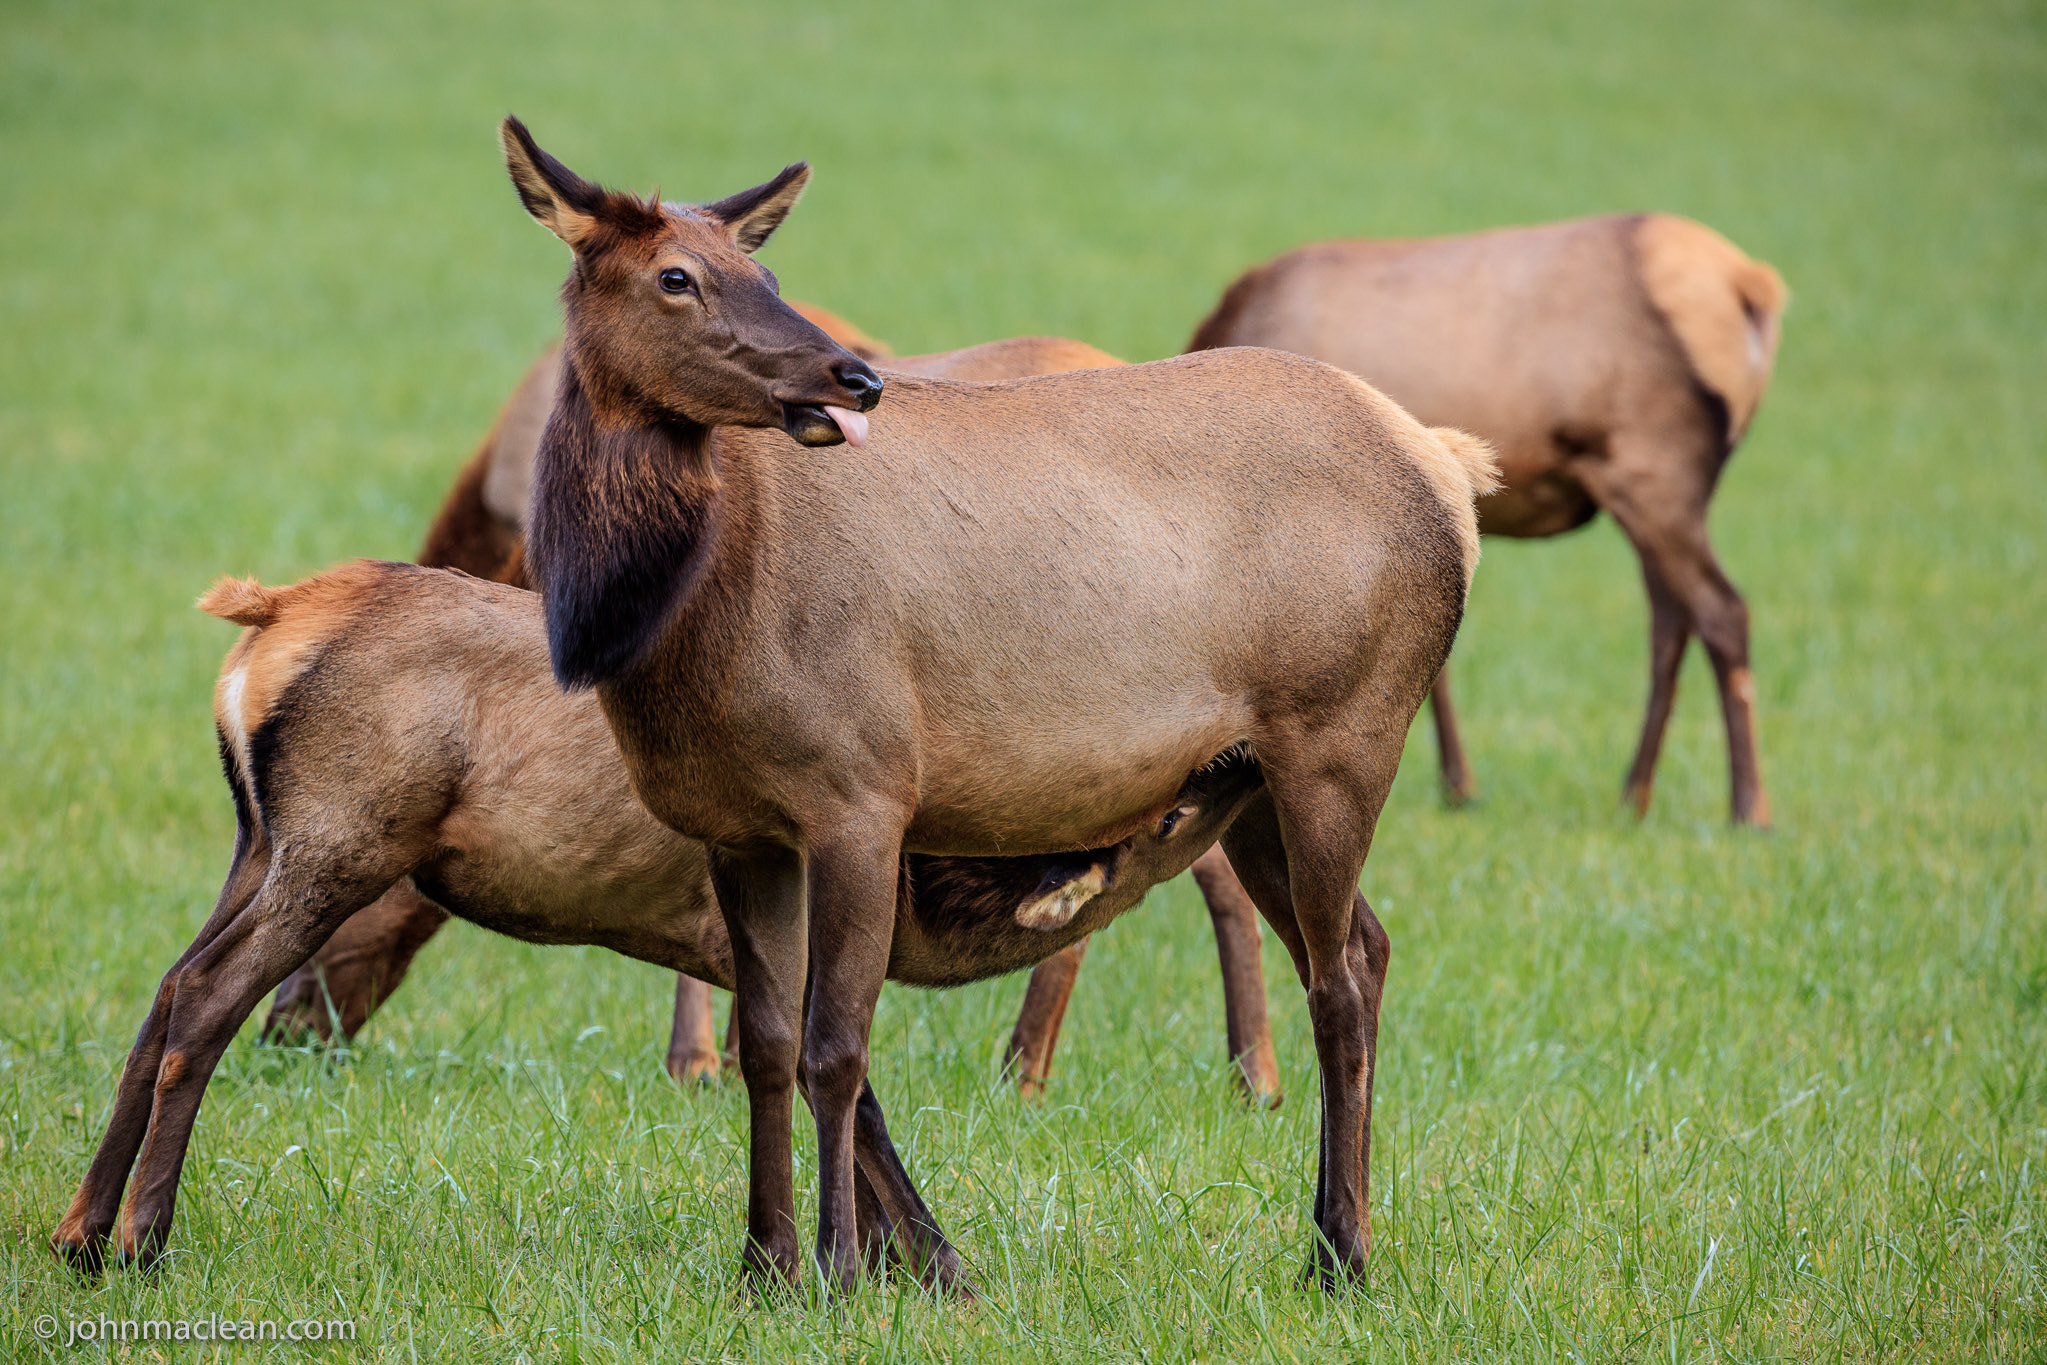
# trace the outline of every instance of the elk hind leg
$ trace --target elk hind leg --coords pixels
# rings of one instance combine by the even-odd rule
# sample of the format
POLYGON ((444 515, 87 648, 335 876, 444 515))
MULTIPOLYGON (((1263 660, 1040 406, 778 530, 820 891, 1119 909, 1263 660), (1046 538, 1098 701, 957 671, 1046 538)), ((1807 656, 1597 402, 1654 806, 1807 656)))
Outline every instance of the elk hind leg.
POLYGON ((1323 1100, 1315 1218, 1317 1238, 1304 1276, 1328 1288, 1363 1280, 1369 1248, 1369 1210, 1366 1166, 1378 1006, 1384 984, 1370 975, 1371 955, 1363 950, 1368 927, 1358 912, 1357 880, 1398 759, 1398 745, 1370 745, 1365 769, 1348 773, 1322 756, 1292 755, 1267 742, 1259 751, 1268 776, 1268 794, 1240 816, 1223 840, 1228 854, 1261 912, 1274 922, 1291 921, 1305 966, 1308 1003, 1322 1081, 1323 1100))
POLYGON ((174 1214, 177 1189, 193 1126, 208 1081, 222 1054, 252 1010, 293 970, 302 965, 347 915, 372 899, 388 882, 354 888, 338 880, 294 875, 273 864, 260 889, 245 908, 207 946, 171 974, 168 1018, 162 1053, 155 1073, 150 1122, 136 1163, 117 1248, 122 1259, 149 1263, 162 1253, 174 1214))
POLYGON ((168 1031, 176 982, 180 972, 242 914, 261 886, 269 864, 269 844, 259 833, 245 829, 238 839, 235 855, 212 914, 160 983, 153 1002, 124 1065, 106 1130, 86 1175, 52 1238, 52 1247, 63 1259, 90 1275, 102 1271, 107 1243, 114 1229, 131 1169, 151 1121, 155 1085, 168 1031))
POLYGON ((405 880, 401 879, 375 901, 347 919, 309 961, 291 974, 278 988, 262 1032, 265 1041, 288 1042, 310 1034, 322 1042, 349 1041, 402 982, 419 950, 448 920, 448 913, 405 880))

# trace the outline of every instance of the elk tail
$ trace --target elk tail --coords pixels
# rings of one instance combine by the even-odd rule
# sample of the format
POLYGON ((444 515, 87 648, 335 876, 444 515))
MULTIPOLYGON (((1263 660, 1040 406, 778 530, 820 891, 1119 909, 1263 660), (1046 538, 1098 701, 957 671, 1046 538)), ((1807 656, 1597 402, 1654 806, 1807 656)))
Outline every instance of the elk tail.
POLYGON ((286 592, 282 589, 265 588, 254 578, 239 579, 231 576, 222 576, 198 599, 196 605, 202 611, 243 626, 262 628, 272 624, 280 612, 286 592))
POLYGON ((1501 487, 1501 475, 1495 449, 1490 442, 1457 428, 1435 427, 1430 429, 1433 436, 1448 450, 1462 470, 1471 487, 1473 497, 1485 496, 1501 487))

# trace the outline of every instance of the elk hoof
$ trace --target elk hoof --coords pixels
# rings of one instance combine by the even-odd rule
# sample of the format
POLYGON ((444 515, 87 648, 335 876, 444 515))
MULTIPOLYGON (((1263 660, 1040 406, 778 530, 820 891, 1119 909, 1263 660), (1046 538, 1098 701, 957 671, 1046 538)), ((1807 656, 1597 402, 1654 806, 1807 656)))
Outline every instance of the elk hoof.
POLYGON ((107 1238, 104 1234, 95 1236, 78 1230, 61 1228, 51 1239, 51 1247, 54 1254, 71 1269, 83 1276, 96 1279, 103 1275, 106 1265, 107 1238))
POLYGON ((719 1053, 706 1051, 694 1051, 679 1055, 670 1055, 666 1061, 666 1070, 677 1084, 686 1087, 696 1084, 708 1084, 719 1080, 723 1064, 719 1053))
POLYGON ((1328 1294, 1363 1288, 1367 1281, 1367 1255, 1361 1239, 1352 1239, 1346 1253, 1339 1255, 1326 1237, 1318 1236, 1298 1282, 1302 1288, 1317 1288, 1328 1294))

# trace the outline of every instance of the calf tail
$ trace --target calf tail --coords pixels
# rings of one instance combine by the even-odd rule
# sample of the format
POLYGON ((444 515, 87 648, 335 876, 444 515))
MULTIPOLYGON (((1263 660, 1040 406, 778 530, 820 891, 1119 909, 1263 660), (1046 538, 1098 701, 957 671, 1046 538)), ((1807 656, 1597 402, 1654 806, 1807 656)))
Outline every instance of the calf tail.
POLYGON ((266 588, 253 578, 241 579, 223 575, 197 601, 198 608, 214 616, 248 627, 265 628, 274 622, 282 606, 287 590, 266 588))

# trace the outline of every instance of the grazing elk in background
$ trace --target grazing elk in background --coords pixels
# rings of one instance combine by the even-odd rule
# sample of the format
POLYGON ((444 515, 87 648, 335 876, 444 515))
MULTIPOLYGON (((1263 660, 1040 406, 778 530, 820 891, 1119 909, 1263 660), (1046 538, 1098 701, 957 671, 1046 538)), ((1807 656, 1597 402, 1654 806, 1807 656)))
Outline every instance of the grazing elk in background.
MULTIPOLYGON (((124 1069, 104 1140, 53 1240, 58 1252, 87 1270, 100 1270, 131 1183, 116 1250, 121 1259, 151 1261, 168 1238, 186 1146, 211 1071, 251 1009, 346 919, 402 885, 476 923, 530 942, 597 944, 728 989, 735 984, 732 948, 714 896, 708 850, 657 822, 638 801, 596 698, 555 685, 540 601, 533 593, 421 566, 359 560, 285 589, 222 579, 199 606, 248 628, 224 661, 214 700, 221 755, 238 816, 235 855, 214 913, 164 979, 124 1069)), ((893 893, 888 975, 914 985, 950 986, 1031 965, 1138 904, 1148 888, 1186 868, 1258 789, 1256 762, 1234 751, 1187 777, 1159 821, 1113 847, 1011 859, 906 858, 893 893)), ((964 1288, 959 1262, 904 1173, 871 1090, 861 1088, 855 1136, 861 1253, 871 1263, 891 1251, 935 1285, 964 1288)))
MULTIPOLYGON (((481 578, 526 587, 523 553, 534 461, 561 380, 561 348, 556 344, 543 353, 517 384, 478 450, 456 478, 417 558, 421 564, 457 568, 481 578)), ((449 916, 403 878, 383 896, 347 920, 317 954, 281 984, 263 1031, 266 1038, 286 1039, 306 1033, 351 1038, 403 980, 417 952, 449 916)), ((1204 854, 1192 869, 1209 905, 1222 969, 1227 1040, 1235 1079, 1246 1095, 1268 1107, 1281 1103, 1282 1091, 1267 1012, 1257 916, 1218 847, 1204 854)), ((837 315, 799 302, 790 306, 854 353, 889 372, 968 381, 991 381, 1124 363, 1092 346, 1061 338, 1023 336, 953 351, 900 357, 837 315)), ((1042 1092, 1086 943, 1084 939, 1036 967, 1011 1038, 1005 1063, 1025 1095, 1042 1092)), ((711 1076, 736 1059, 736 1016, 722 1054, 716 1041, 710 991, 699 979, 679 973, 666 1067, 678 1083, 711 1076)))
MULTIPOLYGON (((1193 336, 1189 350, 1242 345, 1274 346, 1326 361, 1365 378, 1427 422, 1458 426, 1491 441, 1499 453, 1504 485, 1479 502, 1483 533, 1540 538, 1576 529, 1604 509, 1614 517, 1639 554, 1651 610, 1650 692, 1643 729, 1625 784, 1625 800, 1645 814, 1684 650, 1694 632, 1704 642, 1718 681, 1730 759, 1732 819, 1765 827, 1771 816, 1758 758, 1748 608, 1714 557, 1707 533, 1708 505, 1720 473, 1757 409, 1771 373, 1786 293, 1778 274, 1695 221, 1653 212, 1436 239, 1334 242, 1300 248, 1240 276, 1193 336)), ((1453 803, 1469 799, 1475 787, 1458 735, 1446 671, 1432 693, 1444 787, 1453 803)))
POLYGON ((894 377, 880 417, 881 378, 778 300, 772 278, 749 257, 801 194, 807 166, 700 209, 608 192, 567 170, 510 118, 501 129, 508 168, 526 209, 573 250, 563 297, 567 363, 536 467, 527 567, 542 595, 554 673, 569 688, 594 687, 639 795, 658 820, 709 845, 712 878, 731 941, 751 1137, 745 1268, 757 1283, 799 1278, 791 1125, 799 1078, 819 1131, 817 1266, 835 1290, 861 1276, 855 1146, 873 1010, 892 958, 902 854, 1033 854, 1108 847, 1161 824, 1192 772, 1224 752, 1255 759, 1260 781, 1221 837, 1238 875, 1293 957, 1307 996, 1324 1094, 1310 1274, 1326 1285, 1363 1276, 1368 1249, 1369 1111, 1388 939, 1356 887, 1408 728, 1453 643, 1479 547, 1473 499, 1495 476, 1482 442, 1425 427, 1361 380, 1306 358, 1249 348, 988 385, 894 377))

